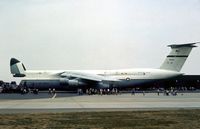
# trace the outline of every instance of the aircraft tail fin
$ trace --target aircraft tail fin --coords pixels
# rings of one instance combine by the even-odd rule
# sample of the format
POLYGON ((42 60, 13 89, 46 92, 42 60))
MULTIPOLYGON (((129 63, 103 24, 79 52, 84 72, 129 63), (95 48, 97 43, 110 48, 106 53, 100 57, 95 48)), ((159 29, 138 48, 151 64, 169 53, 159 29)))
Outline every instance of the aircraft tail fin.
POLYGON ((12 73, 14 77, 24 77, 25 75, 26 68, 25 67, 23 64, 24 63, 22 63, 18 60, 14 58, 11 58, 10 63, 10 67, 11 75, 12 73))
POLYGON ((160 69, 171 70, 171 71, 175 71, 179 72, 182 68, 192 49, 193 48, 198 46, 195 46, 196 43, 200 43, 198 42, 195 43, 179 44, 168 45, 168 47, 171 47, 171 51, 170 53, 165 60, 161 66, 160 69))

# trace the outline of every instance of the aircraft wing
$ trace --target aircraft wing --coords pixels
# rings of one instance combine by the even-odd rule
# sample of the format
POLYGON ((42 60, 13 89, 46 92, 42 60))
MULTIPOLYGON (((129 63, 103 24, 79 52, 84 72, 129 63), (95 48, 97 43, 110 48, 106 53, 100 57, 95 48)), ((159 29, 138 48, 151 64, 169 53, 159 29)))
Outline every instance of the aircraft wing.
POLYGON ((81 79, 86 80, 98 82, 105 81, 120 81, 120 80, 113 78, 101 75, 87 73, 77 72, 63 72, 59 74, 60 77, 73 78, 81 79))

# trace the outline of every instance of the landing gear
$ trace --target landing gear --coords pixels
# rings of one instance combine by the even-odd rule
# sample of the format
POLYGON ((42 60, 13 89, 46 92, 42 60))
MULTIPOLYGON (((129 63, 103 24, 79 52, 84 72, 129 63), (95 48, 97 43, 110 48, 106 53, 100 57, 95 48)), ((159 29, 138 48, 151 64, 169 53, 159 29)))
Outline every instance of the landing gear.
POLYGON ((39 92, 39 90, 38 89, 34 89, 33 92, 33 94, 38 94, 39 92))
POLYGON ((49 94, 55 94, 56 92, 55 88, 51 89, 50 87, 49 90, 49 94))
POLYGON ((26 87, 22 87, 20 88, 20 92, 23 96, 23 94, 26 94, 30 92, 30 91, 31 90, 26 87))
POLYGON ((27 94, 28 93, 26 88, 22 88, 21 91, 22 96, 23 94, 27 94))

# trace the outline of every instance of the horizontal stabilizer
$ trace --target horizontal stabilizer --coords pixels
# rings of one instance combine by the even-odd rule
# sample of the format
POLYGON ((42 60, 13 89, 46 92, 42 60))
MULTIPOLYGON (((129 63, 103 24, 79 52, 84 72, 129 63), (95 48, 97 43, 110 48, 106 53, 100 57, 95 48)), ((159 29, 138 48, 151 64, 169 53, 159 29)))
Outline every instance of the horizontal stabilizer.
POLYGON ((194 43, 181 44, 176 44, 168 45, 168 47, 174 48, 187 47, 198 47, 194 44, 200 43, 200 42, 196 42, 194 43))
POLYGON ((25 75, 26 68, 25 67, 23 64, 24 63, 22 63, 18 60, 14 58, 11 58, 10 63, 10 70, 14 77, 24 77, 25 75))

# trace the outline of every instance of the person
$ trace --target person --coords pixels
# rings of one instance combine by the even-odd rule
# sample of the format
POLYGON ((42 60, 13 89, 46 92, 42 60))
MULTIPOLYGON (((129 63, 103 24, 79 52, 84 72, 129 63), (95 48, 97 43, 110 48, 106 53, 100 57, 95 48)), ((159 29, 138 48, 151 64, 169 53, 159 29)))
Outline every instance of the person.
POLYGON ((118 96, 118 94, 121 95, 121 91, 120 90, 116 88, 116 92, 118 96))
POLYGON ((34 94, 38 94, 39 90, 38 89, 34 89, 33 92, 34 94))
POLYGON ((52 91, 50 87, 49 90, 49 94, 52 94, 52 91))
POLYGON ((158 97, 159 96, 160 90, 158 88, 157 93, 158 97))
POLYGON ((166 90, 166 96, 169 96, 169 90, 166 90))
POLYGON ((86 90, 86 94, 89 94, 89 92, 87 88, 86 90))
POLYGON ((54 95, 56 92, 54 87, 52 92, 53 92, 54 95))
POLYGON ((108 87, 107 92, 108 96, 110 93, 110 89, 108 87))
POLYGON ((28 93, 27 92, 26 88, 24 88, 23 91, 24 94, 28 93))
POLYGON ((91 95, 94 95, 95 93, 95 89, 92 88, 91 91, 91 95))
POLYGON ((111 94, 115 94, 115 89, 113 87, 112 90, 111 94))
POLYGON ((175 96, 177 96, 177 90, 173 91, 175 92, 175 96))
POLYGON ((78 88, 77 90, 77 94, 80 95, 81 95, 81 89, 78 88))
POLYGON ((115 88, 115 94, 118 95, 118 90, 119 89, 115 88))
POLYGON ((103 89, 103 95, 107 94, 106 93, 106 89, 103 89))
POLYGON ((92 89, 90 88, 88 92, 89 95, 93 94, 92 93, 92 89))
POLYGON ((100 89, 100 94, 102 97, 103 93, 103 89, 100 89))
POLYGON ((143 96, 145 96, 145 91, 143 91, 143 96))
POLYGON ((22 87, 20 90, 21 95, 22 94, 24 94, 24 89, 22 87))
POLYGON ((96 89, 94 89, 94 93, 95 95, 98 94, 98 90, 96 89))
POLYGON ((135 96, 135 88, 133 88, 131 92, 133 96, 134 94, 135 96))
POLYGON ((80 89, 80 95, 83 95, 83 91, 84 90, 80 89))

